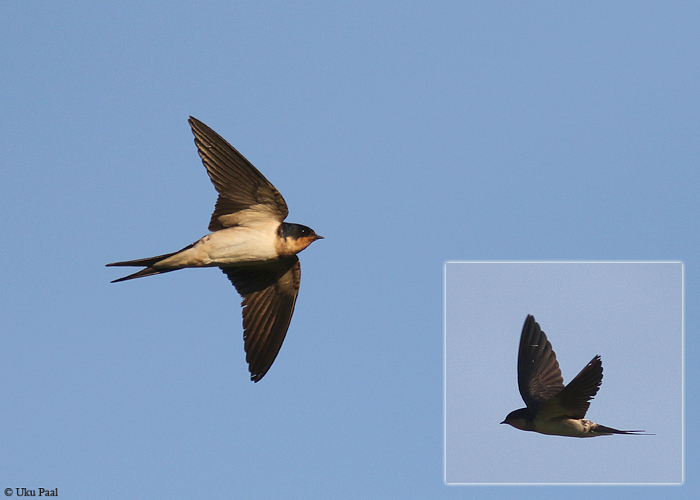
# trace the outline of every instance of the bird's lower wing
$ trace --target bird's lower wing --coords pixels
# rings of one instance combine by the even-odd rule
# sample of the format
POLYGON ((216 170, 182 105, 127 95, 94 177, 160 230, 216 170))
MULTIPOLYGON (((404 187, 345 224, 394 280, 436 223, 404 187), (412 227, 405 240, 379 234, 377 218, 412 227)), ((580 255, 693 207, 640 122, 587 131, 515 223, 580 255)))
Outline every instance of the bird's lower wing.
POLYGON ((300 277, 300 265, 298 257, 294 256, 263 265, 234 267, 221 267, 222 271, 226 274, 242 297, 244 337, 244 345, 251 378, 255 382, 259 381, 267 372, 273 363, 281 347, 290 323, 299 289, 300 277))

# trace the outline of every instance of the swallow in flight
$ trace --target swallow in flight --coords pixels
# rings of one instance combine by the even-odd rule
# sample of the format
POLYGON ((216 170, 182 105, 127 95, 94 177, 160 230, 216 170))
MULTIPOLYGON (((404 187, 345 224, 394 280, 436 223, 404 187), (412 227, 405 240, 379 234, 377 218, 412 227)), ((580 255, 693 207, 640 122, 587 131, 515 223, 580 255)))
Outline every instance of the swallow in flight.
POLYGON ((213 130, 192 116, 189 121, 200 156, 218 195, 209 226, 210 233, 180 251, 149 258, 107 264, 107 266, 144 266, 142 270, 112 282, 117 282, 194 267, 220 267, 242 297, 244 345, 252 381, 257 382, 267 373, 277 356, 289 327, 300 285, 300 263, 297 254, 321 237, 310 228, 302 225, 283 222, 288 214, 288 208, 281 194, 248 160, 213 130))
POLYGON ((551 345, 546 336, 532 315, 528 315, 524 324, 521 336, 518 359, 518 382, 520 393, 527 407, 513 411, 501 423, 509 424, 517 429, 545 434, 575 437, 591 437, 616 434, 628 434, 639 435, 646 431, 636 430, 619 430, 598 424, 584 418, 591 400, 598 391, 602 381, 603 371, 600 356, 596 355, 569 384, 564 386, 559 365, 551 345))

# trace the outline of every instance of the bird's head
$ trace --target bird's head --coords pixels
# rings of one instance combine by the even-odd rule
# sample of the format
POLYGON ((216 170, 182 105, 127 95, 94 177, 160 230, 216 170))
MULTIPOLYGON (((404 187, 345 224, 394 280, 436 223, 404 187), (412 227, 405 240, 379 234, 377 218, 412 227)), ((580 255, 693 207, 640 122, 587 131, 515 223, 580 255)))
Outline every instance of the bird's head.
POLYGON ((282 223, 278 231, 278 236, 284 241, 279 250, 282 255, 293 255, 299 253, 315 241, 324 238, 315 233, 312 229, 304 225, 296 224, 282 223))
POLYGON ((515 410, 509 413, 505 419, 501 424, 507 424, 521 430, 532 430, 532 419, 529 412, 527 408, 523 408, 521 409, 515 410))

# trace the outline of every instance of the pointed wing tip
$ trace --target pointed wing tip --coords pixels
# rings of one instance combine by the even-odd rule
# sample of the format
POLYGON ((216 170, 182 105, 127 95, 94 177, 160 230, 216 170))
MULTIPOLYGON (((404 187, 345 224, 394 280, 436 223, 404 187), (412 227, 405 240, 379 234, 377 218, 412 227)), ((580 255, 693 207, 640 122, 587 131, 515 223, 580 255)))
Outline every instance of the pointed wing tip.
POLYGON ((188 123, 193 131, 200 129, 203 124, 202 122, 195 118, 191 116, 188 119, 188 123))
POLYGON ((542 331, 539 324, 535 319, 534 315, 528 314, 522 328, 522 334, 532 330, 533 333, 538 330, 542 331))
POLYGON ((192 116, 188 117, 188 122, 194 134, 195 131, 201 133, 203 129, 206 133, 206 130, 210 128, 209 127, 201 121, 196 118, 192 116))
POLYGON ((584 370, 589 369, 594 369, 599 371, 601 375, 601 382, 602 380, 602 376, 603 370, 602 363, 602 359, 600 355, 596 355, 587 365, 584 369, 584 370))
POLYGON ((250 380, 255 383, 257 383, 262 380, 269 370, 269 366, 268 368, 261 372, 257 372, 255 373, 251 371, 250 380))

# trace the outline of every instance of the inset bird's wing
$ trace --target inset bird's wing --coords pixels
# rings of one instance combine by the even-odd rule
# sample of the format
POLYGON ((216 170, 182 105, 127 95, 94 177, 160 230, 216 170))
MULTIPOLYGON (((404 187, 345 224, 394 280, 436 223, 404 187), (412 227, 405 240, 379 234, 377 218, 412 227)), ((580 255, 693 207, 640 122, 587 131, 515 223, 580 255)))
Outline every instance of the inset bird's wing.
POLYGON ((208 229, 213 232, 228 227, 232 227, 253 219, 262 217, 275 219, 282 222, 288 214, 288 208, 281 194, 250 162, 226 141, 209 127, 191 116, 189 120, 199 154, 214 186, 219 194, 208 229))
POLYGON ((300 263, 296 255, 267 264, 262 265, 221 268, 243 298, 242 304, 243 310, 244 345, 252 381, 257 382, 265 375, 273 363, 285 338, 292 317, 300 283, 300 263))
POLYGON ((521 336, 518 359, 518 384, 521 395, 528 408, 535 410, 546 401, 560 392, 564 387, 560 369, 554 352, 546 336, 532 315, 528 315, 524 324, 521 336))
POLYGON ((600 356, 595 356, 571 382, 555 396, 550 399, 539 408, 538 416, 546 419, 565 416, 569 418, 578 419, 584 418, 589 407, 590 401, 598 391, 602 381, 603 373, 602 364, 600 356))

